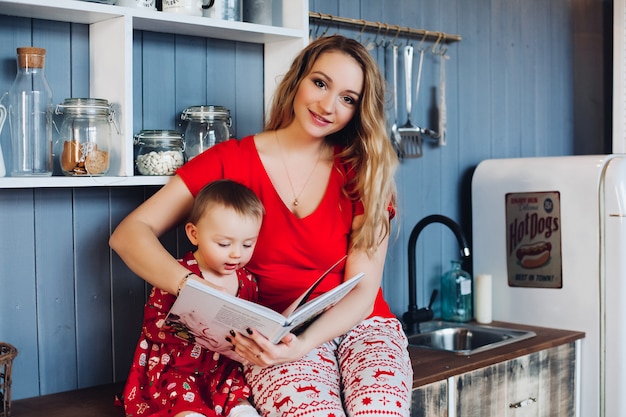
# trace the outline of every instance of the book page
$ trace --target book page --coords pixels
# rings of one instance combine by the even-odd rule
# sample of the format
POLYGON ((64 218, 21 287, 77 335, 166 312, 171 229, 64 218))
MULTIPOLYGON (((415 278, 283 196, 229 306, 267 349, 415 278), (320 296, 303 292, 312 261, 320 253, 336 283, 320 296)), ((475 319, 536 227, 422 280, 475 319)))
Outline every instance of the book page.
POLYGON ((288 325, 292 328, 310 319, 310 318, 318 316, 341 300, 345 295, 353 289, 360 280, 364 277, 364 273, 360 273, 331 290, 319 296, 300 307, 288 317, 288 325))
POLYGON ((344 255, 324 272, 307 290, 283 311, 283 316, 288 317, 298 308, 303 305, 307 303, 309 298, 315 289, 333 269, 339 265, 343 261, 347 258, 347 255, 344 255))
POLYGON ((196 343, 201 346, 210 351, 219 353, 230 358, 240 362, 244 360, 231 349, 232 345, 227 342, 225 338, 228 334, 229 329, 215 327, 211 328, 205 323, 196 311, 192 310, 188 312, 183 312, 180 316, 170 312, 166 319, 166 324, 174 329, 178 337, 191 343, 196 343))
POLYGON ((278 343, 293 327, 306 321, 311 321, 327 309, 331 307, 350 291, 365 274, 361 273, 356 276, 312 300, 300 307, 288 318, 268 308, 250 301, 241 299, 215 289, 202 281, 188 280, 183 287, 179 296, 173 305, 166 319, 169 324, 178 326, 182 337, 188 340, 192 338, 197 342, 210 349, 226 354, 225 349, 230 350, 231 346, 225 339, 229 334, 229 330, 234 330, 245 335, 248 328, 254 328, 274 343, 278 343))
POLYGON ((197 337, 212 338, 211 349, 216 349, 215 345, 231 347, 225 340, 231 329, 245 334, 247 328, 255 328, 262 334, 271 339, 278 334, 284 333, 283 327, 286 323, 284 316, 268 308, 214 289, 204 283, 194 280, 188 280, 167 316, 167 321, 180 323, 190 330, 193 335, 197 337))

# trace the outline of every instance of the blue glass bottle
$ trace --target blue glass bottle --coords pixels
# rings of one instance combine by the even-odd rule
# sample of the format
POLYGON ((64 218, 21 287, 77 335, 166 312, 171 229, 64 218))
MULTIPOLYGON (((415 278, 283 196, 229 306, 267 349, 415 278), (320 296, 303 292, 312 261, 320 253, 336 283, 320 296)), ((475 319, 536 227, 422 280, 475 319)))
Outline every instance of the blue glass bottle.
POLYGON ((473 314, 472 305, 472 280, 469 273, 461 269, 461 261, 454 259, 451 263, 451 270, 442 275, 441 282, 442 304, 442 319, 446 321, 462 322, 466 322, 472 319, 473 314))

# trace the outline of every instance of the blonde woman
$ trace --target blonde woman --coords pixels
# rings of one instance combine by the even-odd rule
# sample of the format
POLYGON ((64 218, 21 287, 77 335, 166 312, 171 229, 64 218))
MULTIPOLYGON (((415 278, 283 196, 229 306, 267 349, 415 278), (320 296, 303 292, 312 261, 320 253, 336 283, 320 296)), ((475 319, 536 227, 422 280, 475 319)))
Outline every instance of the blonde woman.
POLYGON ((247 267, 259 280, 259 302, 281 312, 325 270, 347 254, 347 260, 332 271, 317 289, 318 295, 361 271, 366 275, 349 294, 298 335, 289 333, 278 345, 273 345, 251 325, 246 334, 233 332, 228 337, 235 351, 245 359, 247 381, 252 390, 254 404, 263 416, 345 416, 362 415, 409 416, 412 373, 405 334, 384 299, 380 287, 395 203, 394 175, 398 162, 386 133, 384 107, 384 81, 375 62, 365 48, 357 41, 336 35, 315 40, 298 55, 276 91, 266 128, 262 133, 216 145, 183 166, 165 186, 126 218, 111 236, 111 245, 132 270, 155 286, 172 293, 176 292, 186 272, 160 244, 158 237, 186 217, 197 192, 207 183, 219 178, 233 179, 251 188, 262 201, 266 211, 255 252, 247 267))

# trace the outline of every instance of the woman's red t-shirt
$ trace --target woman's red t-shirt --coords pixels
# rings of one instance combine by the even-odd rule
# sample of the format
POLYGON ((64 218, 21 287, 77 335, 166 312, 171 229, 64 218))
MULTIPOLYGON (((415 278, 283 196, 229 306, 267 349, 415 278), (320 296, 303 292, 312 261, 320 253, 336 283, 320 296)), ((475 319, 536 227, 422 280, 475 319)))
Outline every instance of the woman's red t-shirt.
MULTIPOLYGON (((261 161, 252 135, 239 140, 232 139, 213 146, 184 165, 177 172, 194 196, 209 182, 224 178, 232 179, 251 188, 264 204, 266 212, 253 257, 245 267, 256 275, 259 288, 259 302, 281 313, 297 298, 327 269, 347 253, 349 236, 353 218, 362 212, 362 206, 348 199, 342 189, 347 176, 343 165, 336 157, 325 194, 320 204, 311 215, 298 219, 285 205, 276 191, 261 161)), ((338 285, 345 277, 342 263, 321 282, 313 296, 318 295, 338 285)), ((380 289, 371 316, 393 317, 380 289)))

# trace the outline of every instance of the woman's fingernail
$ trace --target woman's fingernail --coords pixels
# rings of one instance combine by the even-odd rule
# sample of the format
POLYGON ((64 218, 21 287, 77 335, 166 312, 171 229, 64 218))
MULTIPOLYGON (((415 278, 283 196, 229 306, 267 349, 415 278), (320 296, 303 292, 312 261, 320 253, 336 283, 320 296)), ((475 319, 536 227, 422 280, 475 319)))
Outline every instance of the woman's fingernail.
POLYGON ((230 337, 226 337, 225 340, 230 343, 232 343, 232 341, 230 337))
POLYGON ((235 330, 230 330, 229 332, 232 337, 235 337, 236 335, 234 331, 235 330))
POLYGON ((251 328, 247 328, 246 331, 250 336, 251 334, 252 336, 253 332, 251 328))

